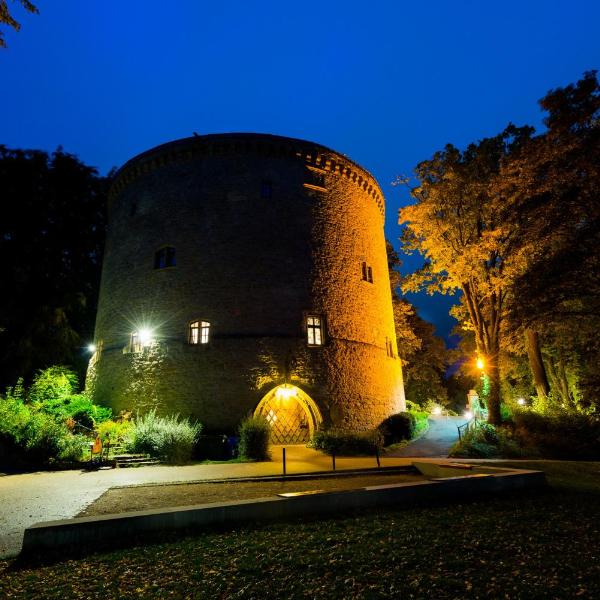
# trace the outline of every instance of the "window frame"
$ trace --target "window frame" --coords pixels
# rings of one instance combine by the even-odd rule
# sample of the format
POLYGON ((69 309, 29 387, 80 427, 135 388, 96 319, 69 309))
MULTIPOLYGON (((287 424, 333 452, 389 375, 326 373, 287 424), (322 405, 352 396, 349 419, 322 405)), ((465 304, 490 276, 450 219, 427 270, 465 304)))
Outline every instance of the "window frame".
POLYGON ((210 330, 211 328, 211 323, 203 319, 195 319, 188 323, 187 334, 188 345, 195 346, 205 346, 209 344, 211 340, 210 330))
POLYGON ((325 345, 325 323, 322 315, 315 313, 306 313, 304 322, 306 331, 306 342, 309 347, 321 347, 325 345), (318 321, 316 324, 314 320, 318 321))

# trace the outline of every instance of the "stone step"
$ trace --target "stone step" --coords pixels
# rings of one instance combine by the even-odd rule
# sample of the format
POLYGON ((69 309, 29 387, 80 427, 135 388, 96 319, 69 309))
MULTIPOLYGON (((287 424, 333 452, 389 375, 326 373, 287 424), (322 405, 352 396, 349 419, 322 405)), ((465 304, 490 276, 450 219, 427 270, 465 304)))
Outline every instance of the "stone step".
POLYGON ((161 461, 154 459, 150 459, 146 460, 142 460, 131 462, 133 461, 127 461, 123 462, 117 461, 117 468, 133 468, 147 466, 152 466, 156 465, 161 464, 161 461))

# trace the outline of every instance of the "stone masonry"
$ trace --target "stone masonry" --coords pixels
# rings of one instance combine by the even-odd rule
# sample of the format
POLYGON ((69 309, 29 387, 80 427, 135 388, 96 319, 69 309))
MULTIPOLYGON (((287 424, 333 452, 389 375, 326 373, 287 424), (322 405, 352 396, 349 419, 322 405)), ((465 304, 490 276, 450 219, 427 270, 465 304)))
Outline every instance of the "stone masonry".
POLYGON ((107 236, 95 336, 97 350, 91 360, 86 384, 95 401, 119 411, 146 411, 155 406, 160 413, 176 412, 198 418, 208 431, 232 431, 272 388, 287 382, 301 388, 317 404, 325 424, 359 431, 377 426, 387 416, 405 408, 401 368, 397 353, 384 236, 384 199, 375 179, 365 170, 344 156, 314 143, 277 136, 257 134, 223 134, 191 137, 162 145, 131 159, 117 173, 110 195, 107 236), (319 316, 324 324, 322 346, 307 345, 307 316, 319 316), (189 323, 198 320, 210 323, 209 343, 189 344, 189 323), (175 249, 176 265, 155 269, 155 254, 167 246, 175 249), (144 328, 152 331, 152 342, 137 351, 131 345, 131 334, 144 328))

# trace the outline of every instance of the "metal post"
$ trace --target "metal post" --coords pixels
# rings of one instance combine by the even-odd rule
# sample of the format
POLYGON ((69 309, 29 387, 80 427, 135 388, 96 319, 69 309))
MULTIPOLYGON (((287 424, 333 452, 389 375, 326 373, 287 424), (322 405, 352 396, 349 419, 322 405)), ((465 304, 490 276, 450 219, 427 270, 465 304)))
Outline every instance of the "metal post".
POLYGON ((377 446, 375 450, 376 457, 377 467, 380 468, 380 462, 379 449, 377 446))
POLYGON ((283 472, 283 476, 286 476, 286 449, 284 446, 282 449, 282 456, 283 472))
POLYGON ((335 450, 333 450, 332 453, 332 463, 333 471, 337 470, 336 469, 336 463, 335 450))

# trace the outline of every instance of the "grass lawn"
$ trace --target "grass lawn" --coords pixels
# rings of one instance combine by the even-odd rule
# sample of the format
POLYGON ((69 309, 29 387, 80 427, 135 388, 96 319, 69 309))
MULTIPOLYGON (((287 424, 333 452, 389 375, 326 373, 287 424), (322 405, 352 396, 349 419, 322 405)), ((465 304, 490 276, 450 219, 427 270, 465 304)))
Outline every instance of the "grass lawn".
POLYGON ((384 597, 411 598, 600 598, 600 463, 571 463, 543 462, 529 465, 547 471, 552 488, 546 491, 479 500, 455 505, 360 513, 331 519, 307 520, 264 526, 249 526, 236 531, 213 531, 202 535, 41 566, 20 566, 14 561, 0 562, 0 598, 125 598, 136 597, 251 598, 373 598, 384 597))

